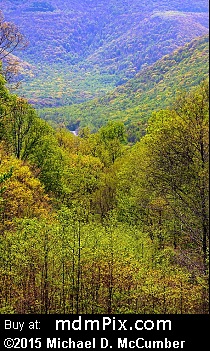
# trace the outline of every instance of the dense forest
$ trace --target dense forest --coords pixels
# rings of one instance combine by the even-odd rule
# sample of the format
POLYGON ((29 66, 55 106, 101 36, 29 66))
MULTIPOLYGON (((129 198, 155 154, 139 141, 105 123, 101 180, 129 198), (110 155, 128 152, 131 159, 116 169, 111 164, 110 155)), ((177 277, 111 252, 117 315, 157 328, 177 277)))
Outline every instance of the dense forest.
MULTIPOLYGON (((72 121, 57 110, 57 118, 52 119, 53 111, 48 109, 49 121, 39 116, 45 110, 37 111, 31 103, 14 89, 13 75, 17 72, 10 55, 18 47, 25 47, 26 39, 15 25, 7 21, 0 14, 0 248, 0 314, 55 314, 120 314, 124 313, 143 314, 207 314, 209 310, 209 208, 208 200, 209 186, 209 84, 206 64, 208 39, 205 34, 139 72, 136 76, 107 95, 86 103, 67 107, 72 111, 72 121), (94 109, 103 122, 92 129, 94 109), (134 123, 132 133, 126 122, 128 117, 134 123), (78 125, 78 116, 84 116, 84 125, 78 125), (78 128, 76 136, 67 127, 71 127, 78 128), (160 95, 160 103, 155 99, 160 95), (169 91, 174 88, 170 97, 169 91)), ((21 6, 25 13, 39 14, 44 13, 54 13, 54 3, 23 1, 4 1, 4 7, 13 3, 14 8, 21 6)), ((193 3, 197 11, 204 11, 203 1, 193 3)), ((144 6, 154 5, 160 1, 148 1, 144 6)), ((173 1, 175 5, 185 6, 182 1, 173 1)), ((68 9, 68 2, 63 0, 63 6, 68 9)), ((86 2, 81 0, 81 11, 86 2)), ((166 11, 167 3, 162 1, 166 11)), ((134 1, 135 7, 140 2, 134 1)), ((115 12, 123 8, 119 6, 115 12)))
POLYGON ((208 0, 146 0, 79 0, 50 0, 46 1, 22 0, 5 0, 0 2, 0 8, 3 12, 6 20, 15 23, 23 34, 27 37, 29 44, 26 50, 17 53, 23 67, 20 71, 22 82, 20 94, 28 99, 35 107, 54 107, 84 102, 93 98, 102 96, 116 87, 123 84, 143 69, 192 40, 208 33, 209 23, 208 0))
POLYGON ((118 87, 113 91, 102 97, 88 101, 84 103, 54 108, 44 108, 38 110, 39 116, 50 122, 59 123, 63 123, 69 130, 74 130, 80 127, 88 126, 91 131, 95 131, 109 121, 120 121, 125 124, 129 141, 133 141, 137 140, 144 134, 148 119, 154 110, 167 108, 173 105, 176 96, 182 92, 188 90, 195 88, 200 82, 208 77, 209 73, 209 35, 196 38, 170 55, 166 55, 154 64, 144 69, 126 83, 118 87))
POLYGON ((173 110, 162 110, 153 114, 149 121, 146 135, 134 145, 127 144, 124 126, 121 122, 110 122, 92 135, 85 127, 77 137, 61 126, 55 130, 38 117, 34 109, 23 99, 9 93, 1 76, 0 87, 0 206, 1 226, 0 249, 0 313, 207 313, 208 309, 208 150, 208 82, 204 82, 192 92, 182 95, 175 103, 173 110))

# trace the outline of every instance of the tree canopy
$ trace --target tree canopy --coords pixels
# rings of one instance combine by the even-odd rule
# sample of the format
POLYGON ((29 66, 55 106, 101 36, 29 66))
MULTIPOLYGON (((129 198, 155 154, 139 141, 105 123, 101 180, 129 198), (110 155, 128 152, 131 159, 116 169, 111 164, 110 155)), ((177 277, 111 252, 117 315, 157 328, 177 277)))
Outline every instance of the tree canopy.
MULTIPOLYGON (((207 78, 185 91, 178 91, 170 107, 154 109, 142 130, 143 119, 138 115, 139 130, 134 128, 132 139, 122 118, 116 118, 100 125, 94 131, 87 125, 81 128, 79 119, 75 119, 72 126, 74 133, 68 130, 62 120, 50 124, 39 117, 36 110, 26 99, 11 93, 7 86, 6 76, 0 75, 0 313, 12 313, 113 314, 129 313, 142 314, 207 314, 209 301, 208 267, 209 259, 209 137, 209 85, 207 78)), ((13 25, 7 23, 1 18, 1 44, 3 56, 22 42, 22 37, 13 25)), ((54 8, 35 2, 29 12, 54 12, 54 8)), ((195 54, 196 48, 206 46, 206 37, 187 45, 195 54)), ((153 67, 158 73, 169 66, 163 64, 164 60, 170 67, 171 59, 166 58, 153 67)), ((193 58, 194 54, 189 56, 185 49, 179 49, 174 58, 185 56, 193 58)), ((122 90, 124 97, 130 98, 130 90, 126 84, 122 90)), ((103 97, 111 105, 118 95, 103 97)), ((85 105, 89 114, 93 113, 93 103, 85 105)), ((154 75, 152 84, 161 77, 154 75)), ((197 50, 196 58, 204 51, 197 50)), ((135 86, 135 80, 129 83, 135 86)))
POLYGON ((0 212, 1 224, 0 251, 1 313, 208 313, 208 247, 209 243, 208 220, 208 83, 204 82, 191 92, 178 96, 173 109, 154 112, 149 121, 146 135, 133 145, 128 144, 123 122, 110 122, 96 133, 91 133, 87 128, 80 131, 80 136, 75 136, 61 125, 53 128, 39 118, 27 101, 12 94, 5 88, 5 80, 1 77, 0 93, 1 99, 0 170, 0 212))

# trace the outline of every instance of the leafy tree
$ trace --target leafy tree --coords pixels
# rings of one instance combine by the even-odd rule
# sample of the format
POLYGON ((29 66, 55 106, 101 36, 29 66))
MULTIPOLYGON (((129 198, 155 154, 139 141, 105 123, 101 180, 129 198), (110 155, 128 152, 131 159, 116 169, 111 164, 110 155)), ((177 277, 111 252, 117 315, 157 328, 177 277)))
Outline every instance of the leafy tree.
POLYGON ((4 157, 1 163, 1 173, 3 174, 4 186, 4 190, 1 195, 2 199, 2 219, 3 229, 11 227, 14 219, 17 218, 28 217, 26 218, 37 217, 42 217, 47 216, 48 208, 48 196, 44 192, 43 186, 38 179, 34 177, 28 165, 27 165, 11 156, 7 157, 4 157))
POLYGON ((9 107, 8 105, 7 113, 4 117, 4 139, 7 141, 15 155, 19 159, 27 159, 27 158, 32 150, 36 145, 43 131, 43 127, 44 125, 37 116, 35 111, 24 99, 13 96, 10 100, 9 107))
POLYGON ((100 129, 98 135, 99 140, 98 155, 104 163, 108 165, 113 164, 116 159, 120 156, 122 155, 122 144, 126 142, 126 137, 124 124, 120 122, 109 122, 108 124, 100 129))
POLYGON ((37 117, 36 113, 25 100, 12 95, 5 89, 4 80, 0 77, 1 126, 0 157, 0 306, 0 313, 206 313, 208 300, 207 266, 208 226, 208 118, 208 86, 206 82, 190 93, 181 95, 172 110, 164 110, 154 113, 149 122, 146 136, 133 146, 127 145, 123 123, 109 123, 94 134, 87 129, 81 130, 80 136, 74 136, 61 125, 56 130, 37 117))
POLYGON ((1 72, 1 62, 0 65, 0 140, 2 140, 3 135, 4 131, 3 124, 3 119, 6 113, 7 107, 7 103, 9 99, 9 93, 5 86, 5 80, 2 75, 1 72))
POLYGON ((148 156, 150 160, 148 172, 149 182, 153 188, 157 190, 161 196, 165 198, 168 204, 173 208, 175 215, 186 229, 189 235, 190 242, 198 244, 202 248, 203 258, 203 269, 206 270, 206 266, 208 239, 208 132, 208 101, 207 82, 204 82, 196 91, 186 95, 178 101, 175 111, 161 111, 155 114, 151 120, 148 129, 148 134, 144 140, 151 153, 148 156))

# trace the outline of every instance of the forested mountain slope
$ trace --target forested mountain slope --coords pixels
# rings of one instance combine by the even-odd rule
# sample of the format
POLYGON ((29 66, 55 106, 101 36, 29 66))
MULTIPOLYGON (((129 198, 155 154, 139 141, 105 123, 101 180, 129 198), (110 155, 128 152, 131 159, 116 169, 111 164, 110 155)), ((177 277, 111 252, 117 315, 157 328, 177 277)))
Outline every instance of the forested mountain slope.
POLYGON ((204 0, 194 1, 182 1, 178 0, 168 1, 162 0, 150 1, 130 0, 124 1, 114 0, 110 1, 100 0, 78 1, 80 2, 59 0, 43 1, 32 1, 4 0, 1 4, 1 8, 7 20, 14 22, 27 37, 30 43, 29 48, 20 54, 24 61, 28 61, 32 66, 33 79, 24 77, 26 82, 22 87, 21 93, 28 97, 36 105, 63 105, 68 103, 84 101, 93 97, 102 95, 131 78, 144 67, 153 63, 165 55, 195 38, 208 32, 208 1, 204 0))
MULTIPOLYGON (((65 52, 57 54, 58 40, 53 41, 58 28, 51 19, 47 25, 44 20, 51 16, 60 21, 60 38, 74 18, 78 32, 78 20, 82 18, 80 35, 75 51, 79 53, 74 64, 74 74, 81 100, 90 97, 83 89, 90 81, 85 74, 91 74, 92 83, 98 82, 96 72, 103 78, 100 85, 91 90, 92 94, 102 94, 113 85, 118 85, 112 92, 88 102, 58 109, 45 109, 39 111, 50 123, 39 117, 36 110, 27 100, 12 92, 1 60, 9 57, 8 51, 13 53, 16 46, 25 46, 25 39, 14 24, 5 23, 0 12, 0 314, 197 314, 209 314, 209 92, 208 71, 208 39, 207 35, 195 39, 147 66, 142 67, 131 80, 126 67, 119 69, 117 57, 110 71, 110 60, 100 53, 99 47, 94 47, 94 35, 87 48, 85 34, 82 30, 86 24, 84 14, 106 21, 102 27, 111 30, 102 32, 109 49, 113 40, 113 29, 105 24, 113 22, 112 17, 120 22, 121 15, 142 15, 168 18, 179 10, 179 17, 188 18, 195 15, 204 20, 204 1, 173 1, 168 4, 164 1, 80 1, 5 1, 1 2, 7 15, 15 15, 26 29, 29 17, 33 23, 29 32, 35 34, 32 50, 23 56, 22 75, 32 66, 48 71, 52 92, 56 92, 58 100, 46 90, 44 73, 33 81, 36 99, 38 79, 42 103, 62 103, 65 85, 60 89, 62 81, 61 72, 67 81, 66 67, 71 70, 74 63, 65 62, 65 52), (70 129, 89 125, 96 133, 91 133, 89 128, 79 128, 78 137, 65 128, 65 123, 70 129), (46 45, 50 35, 54 50, 48 49, 46 45), (52 80, 51 72, 56 72, 60 80, 52 80), (63 12, 69 22, 65 28, 63 12), (90 65, 90 57, 98 63, 90 65), (79 87, 82 76, 85 84, 79 87), (180 93, 183 88, 188 91, 180 93)), ((133 56, 126 53, 130 63, 133 56)), ((205 28, 204 22, 200 22, 201 27, 205 28)))
POLYGON ((131 125, 135 124, 135 130, 139 129, 141 133, 145 128, 145 124, 154 110, 160 109, 172 106, 175 96, 185 90, 189 90, 208 77, 209 67, 208 61, 209 59, 209 39, 208 35, 192 41, 169 55, 165 56, 154 64, 144 69, 125 84, 117 88, 112 92, 103 97, 81 104, 77 104, 59 108, 47 108, 39 111, 40 115, 45 119, 64 123, 71 129, 79 126, 85 126, 89 125, 92 129, 96 129, 102 125, 106 124, 108 120, 120 120, 133 129, 131 125))
POLYGON ((141 314, 209 314, 208 258, 209 236, 208 174, 209 170, 209 118, 208 81, 203 82, 191 92, 183 95, 178 101, 174 110, 164 110, 155 113, 149 121, 147 133, 139 142, 133 145, 127 143, 124 125, 120 122, 111 122, 99 129, 98 133, 91 134, 84 130, 83 135, 77 137, 61 126, 54 129, 37 116, 36 112, 26 100, 10 93, 6 88, 4 78, 0 75, 0 285, 0 313, 31 314, 120 314, 124 313, 141 314))

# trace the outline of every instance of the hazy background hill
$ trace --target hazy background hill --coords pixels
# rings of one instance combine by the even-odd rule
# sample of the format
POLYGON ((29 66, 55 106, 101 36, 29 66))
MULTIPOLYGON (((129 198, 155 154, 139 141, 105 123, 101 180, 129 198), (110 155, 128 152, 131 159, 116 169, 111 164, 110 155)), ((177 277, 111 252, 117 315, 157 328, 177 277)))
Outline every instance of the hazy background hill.
POLYGON ((74 129, 80 126, 89 126, 92 130, 96 129, 105 124, 110 120, 121 120, 127 127, 130 132, 131 140, 133 134, 140 136, 145 130, 146 124, 153 111, 165 108, 172 108, 176 97, 181 93, 194 88, 209 76, 209 35, 205 36, 195 39, 183 47, 176 50, 169 55, 165 56, 149 67, 146 67, 133 78, 123 85, 118 87, 113 91, 102 97, 91 100, 81 104, 77 104, 56 108, 46 108, 39 111, 41 117, 49 121, 64 123, 70 129, 74 129))
POLYGON ((7 20, 15 22, 26 36, 31 44, 23 53, 18 53, 22 59, 31 65, 32 72, 31 76, 23 75, 25 83, 23 83, 21 93, 37 106, 59 106, 81 102, 96 97, 102 96, 117 86, 121 85, 134 76, 140 71, 191 40, 208 32, 208 1, 204 0, 196 1, 182 1, 178 0, 168 1, 112 0, 108 1, 102 0, 77 1, 69 0, 34 1, 30 0, 5 0, 0 2, 2 10, 7 20))

